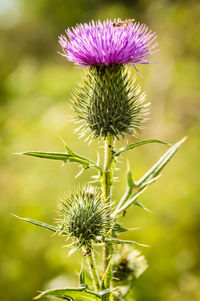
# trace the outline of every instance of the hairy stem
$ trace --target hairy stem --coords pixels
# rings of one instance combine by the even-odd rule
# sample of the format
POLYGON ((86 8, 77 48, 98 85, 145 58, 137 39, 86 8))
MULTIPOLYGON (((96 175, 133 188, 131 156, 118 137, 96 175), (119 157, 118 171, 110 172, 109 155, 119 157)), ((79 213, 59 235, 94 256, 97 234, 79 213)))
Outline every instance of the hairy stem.
POLYGON ((100 282, 99 277, 96 266, 94 255, 93 249, 85 246, 82 247, 82 248, 84 256, 86 256, 88 264, 92 279, 94 287, 97 292, 100 290, 100 282))
MULTIPOLYGON (((112 136, 108 136, 105 141, 105 153, 104 162, 103 181, 102 185, 103 191, 103 196, 105 201, 107 205, 111 205, 111 189, 113 178, 112 180, 112 176, 113 170, 112 172, 114 158, 113 143, 113 138, 112 136)), ((104 255, 103 253, 104 259, 104 275, 105 279, 103 279, 105 288, 109 289, 111 285, 112 273, 111 265, 110 263, 113 250, 112 243, 105 243, 104 246, 104 255)), ((109 296, 105 296, 105 301, 111 300, 112 297, 108 295, 109 296)), ((110 218, 110 216, 107 217, 110 218)))

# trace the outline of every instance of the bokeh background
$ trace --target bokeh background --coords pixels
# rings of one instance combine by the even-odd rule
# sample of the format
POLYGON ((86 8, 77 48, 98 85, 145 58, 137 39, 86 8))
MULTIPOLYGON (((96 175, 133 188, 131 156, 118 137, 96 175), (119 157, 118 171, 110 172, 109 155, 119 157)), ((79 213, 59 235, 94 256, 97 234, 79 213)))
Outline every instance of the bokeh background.
MULTIPOLYGON (((1 196, 0 207, 0 299, 4 301, 30 301, 37 290, 76 284, 80 265, 80 253, 67 257, 68 250, 61 247, 66 243, 47 231, 33 226, 14 218, 10 213, 52 223, 56 215, 56 201, 64 196, 65 192, 75 189, 78 183, 87 183, 94 171, 87 171, 77 179, 73 178, 80 171, 78 166, 71 164, 61 167, 57 162, 17 156, 12 153, 30 150, 64 151, 63 144, 59 137, 63 138, 74 151, 95 160, 98 148, 102 156, 102 144, 96 141, 89 145, 84 143, 73 131, 77 127, 72 121, 72 111, 70 104, 72 90, 79 83, 84 72, 84 68, 78 68, 57 54, 60 49, 57 42, 58 36, 68 27, 77 23, 106 18, 134 18, 149 25, 152 30, 158 33, 160 53, 154 58, 159 64, 138 67, 143 77, 137 76, 151 103, 151 118, 146 124, 138 139, 158 138, 173 143, 187 135, 188 139, 165 169, 161 178, 145 192, 140 201, 153 211, 149 213, 137 207, 132 208, 123 220, 123 226, 131 227, 141 227, 139 231, 133 231, 120 237, 132 239, 151 245, 151 248, 140 249, 149 261, 149 269, 135 282, 134 297, 137 301, 200 301, 200 236, 199 163, 200 133, 199 123, 200 33, 200 2, 193 0, 188 1, 164 0, 157 1, 145 0, 130 1, 60 0, 0 0, 0 151, 0 192, 1 196)), ((136 180, 166 151, 167 146, 157 145, 148 145, 124 155, 119 166, 122 170, 119 174, 119 180, 114 187, 114 199, 118 200, 125 190, 125 174, 128 161, 136 180)), ((117 146, 122 146, 128 139, 129 143, 134 142, 135 138, 127 136, 125 140, 120 140, 117 146)))

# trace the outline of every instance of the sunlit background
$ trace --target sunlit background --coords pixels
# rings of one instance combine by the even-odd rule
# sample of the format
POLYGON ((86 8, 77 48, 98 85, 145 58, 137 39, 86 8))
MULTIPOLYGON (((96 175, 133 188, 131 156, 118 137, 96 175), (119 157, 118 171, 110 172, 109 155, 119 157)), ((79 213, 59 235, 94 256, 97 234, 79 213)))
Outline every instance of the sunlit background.
MULTIPOLYGON (((134 18, 149 25, 158 35, 160 52, 153 59, 159 63, 138 68, 143 77, 137 76, 151 103, 151 117, 137 139, 161 139, 173 143, 187 135, 188 139, 163 172, 163 176, 142 195, 141 202, 153 212, 149 213, 137 207, 133 207, 123 219, 123 226, 141 228, 120 237, 136 240, 142 243, 149 244, 151 248, 140 248, 149 263, 149 269, 135 282, 134 297, 136 301, 200 301, 200 227, 199 150, 199 124, 200 34, 200 1, 140 0, 136 1, 54 0, 0 0, 0 131, 0 157, 1 161, 0 184, 1 201, 0 206, 0 297, 1 301, 30 301, 38 290, 54 287, 76 285, 80 266, 80 253, 67 257, 68 249, 61 247, 66 243, 49 232, 16 219, 10 214, 14 214, 53 223, 56 216, 56 202, 69 190, 74 190, 78 183, 87 183, 95 172, 87 171, 77 179, 73 178, 80 171, 78 166, 71 164, 61 167, 57 162, 17 156, 12 154, 28 150, 64 151, 60 135, 75 152, 96 160, 96 153, 99 148, 102 156, 102 144, 96 141, 87 146, 74 132, 76 126, 72 121, 72 111, 70 104, 72 90, 79 83, 84 72, 84 68, 78 68, 56 53, 60 50, 57 40, 67 27, 83 22, 100 19, 121 17, 121 19, 134 18)), ((162 145, 147 145, 124 155, 118 167, 122 168, 118 181, 114 186, 114 199, 118 201, 125 189, 125 175, 128 161, 136 180, 168 149, 162 145)), ((136 141, 133 137, 127 136, 125 140, 120 140, 118 146, 136 141)))

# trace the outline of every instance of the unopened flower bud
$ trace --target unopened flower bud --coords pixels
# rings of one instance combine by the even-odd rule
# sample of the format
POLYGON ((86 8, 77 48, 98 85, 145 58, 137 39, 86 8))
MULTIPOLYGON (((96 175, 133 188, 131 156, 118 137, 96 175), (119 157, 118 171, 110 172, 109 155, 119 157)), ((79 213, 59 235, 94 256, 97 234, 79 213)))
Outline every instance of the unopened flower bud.
POLYGON ((102 195, 101 191, 98 189, 88 186, 88 187, 68 196, 65 200, 60 203, 60 209, 61 221, 64 231, 68 233, 71 239, 73 239, 75 245, 79 247, 86 246, 90 246, 92 242, 99 242, 99 237, 105 236, 105 229, 108 229, 110 222, 109 224, 108 215, 109 209, 101 199, 102 195))

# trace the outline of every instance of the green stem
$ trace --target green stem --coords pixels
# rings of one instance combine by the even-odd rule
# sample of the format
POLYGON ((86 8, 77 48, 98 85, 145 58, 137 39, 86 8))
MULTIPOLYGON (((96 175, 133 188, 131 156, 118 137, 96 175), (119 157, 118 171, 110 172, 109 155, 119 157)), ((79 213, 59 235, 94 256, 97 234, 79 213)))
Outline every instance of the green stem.
MULTIPOLYGON (((111 204, 111 188, 113 180, 112 177, 113 170, 112 172, 114 158, 113 143, 113 138, 112 136, 108 136, 105 141, 105 153, 104 162, 103 181, 102 185, 103 191, 103 197, 107 206, 111 204)), ((112 243, 105 243, 104 246, 104 254, 103 252, 104 259, 104 271, 105 279, 103 279, 104 283, 104 288, 109 289, 111 285, 112 274, 111 263, 110 265, 111 258, 113 251, 112 243)), ((107 295, 102 299, 106 301, 111 300, 112 300, 112 296, 107 295)), ((110 220, 110 215, 108 217, 110 220)))
POLYGON ((93 249, 85 246, 82 247, 82 248, 84 256, 86 256, 87 260, 91 275, 94 287, 97 292, 100 290, 100 282, 96 266, 94 255, 93 249))
POLYGON ((108 136, 105 141, 105 151, 104 162, 103 181, 103 190, 104 198, 107 204, 110 204, 111 193, 112 177, 112 168, 114 151, 113 150, 113 138, 112 136, 108 136))

